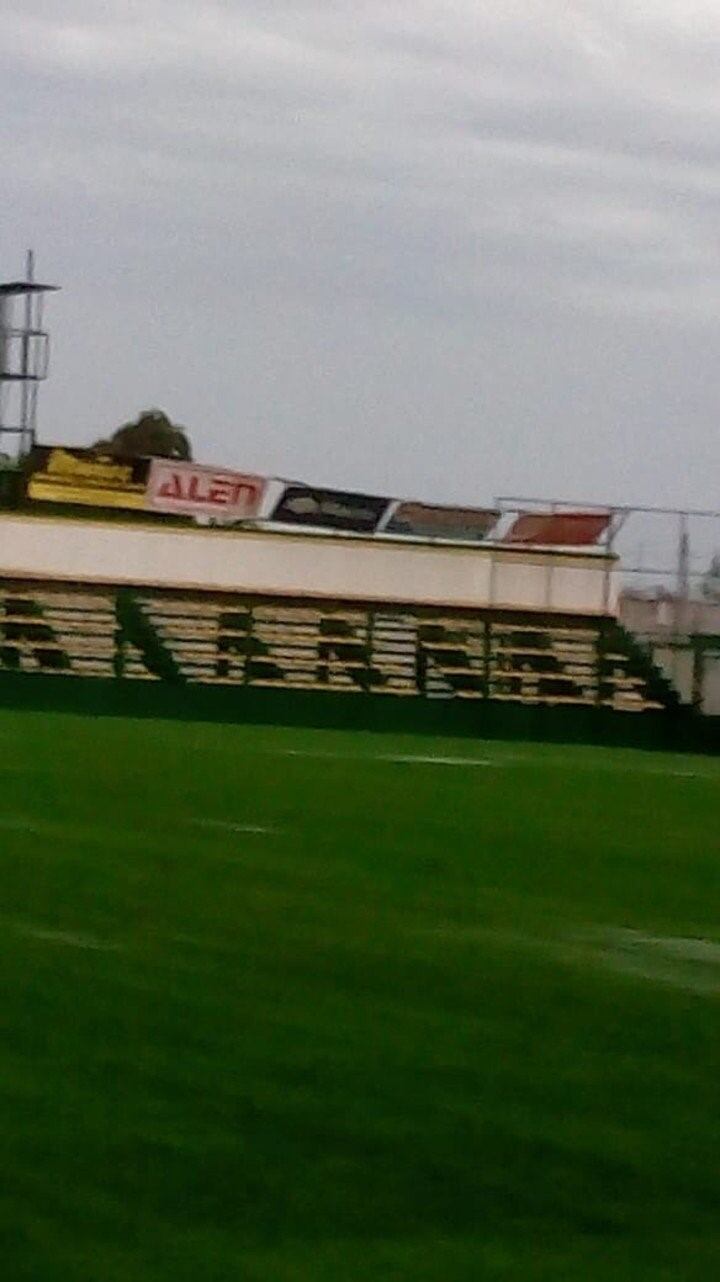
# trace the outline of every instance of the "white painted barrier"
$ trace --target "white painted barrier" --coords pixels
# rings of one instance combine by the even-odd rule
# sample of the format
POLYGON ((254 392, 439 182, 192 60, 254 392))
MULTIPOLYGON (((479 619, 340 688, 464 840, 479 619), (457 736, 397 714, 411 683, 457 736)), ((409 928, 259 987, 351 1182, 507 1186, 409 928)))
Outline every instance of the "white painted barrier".
POLYGON ((615 560, 599 552, 579 552, 492 546, 461 546, 337 535, 178 528, 8 514, 0 515, 0 576, 172 588, 464 607, 495 607, 592 615, 616 613, 615 560))

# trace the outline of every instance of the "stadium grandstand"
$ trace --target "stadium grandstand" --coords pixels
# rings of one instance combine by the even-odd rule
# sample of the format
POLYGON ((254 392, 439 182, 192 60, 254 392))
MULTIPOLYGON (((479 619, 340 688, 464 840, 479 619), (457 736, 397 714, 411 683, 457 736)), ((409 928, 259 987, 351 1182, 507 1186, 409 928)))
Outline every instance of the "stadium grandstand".
POLYGON ((623 566, 617 547, 629 510, 509 499, 470 509, 328 488, 199 464, 188 458, 118 454, 107 441, 90 448, 36 444, 36 388, 47 372, 47 338, 38 309, 47 286, 35 284, 30 261, 27 280, 2 286, 3 387, 22 392, 17 421, 2 420, 0 439, 17 443, 0 473, 0 674, 9 698, 18 677, 80 678, 123 686, 140 681, 175 688, 222 687, 242 718, 242 693, 267 691, 429 702, 440 704, 507 705, 666 716, 715 710, 702 685, 712 646, 685 638, 692 654, 690 678, 678 674, 679 632, 658 639, 636 625, 639 605, 623 586, 623 566), (11 317, 10 306, 25 303, 25 320, 11 317))
POLYGON ((47 338, 31 261, 25 278, 0 289, 0 685, 3 1010, 2 1113, 6 1276, 14 1282, 372 1282, 388 1278, 427 1282, 712 1278, 717 1255, 715 1010, 720 986, 720 944, 715 903, 720 684, 720 569, 712 517, 503 496, 472 507, 326 486, 194 461, 188 434, 154 409, 90 445, 36 440, 35 394, 47 370, 47 338))

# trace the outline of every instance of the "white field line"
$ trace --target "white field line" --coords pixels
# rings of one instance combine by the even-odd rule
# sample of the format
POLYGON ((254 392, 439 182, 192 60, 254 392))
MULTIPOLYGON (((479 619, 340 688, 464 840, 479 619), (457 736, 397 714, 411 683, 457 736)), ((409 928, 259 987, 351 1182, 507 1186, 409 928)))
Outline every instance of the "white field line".
POLYGON ((616 928, 594 933, 590 932, 582 938, 584 942, 590 942, 628 955, 663 956, 669 959, 701 964, 718 968, 718 976, 720 980, 720 943, 697 937, 654 936, 630 929, 616 928))
MULTIPOLYGON (((128 841, 144 841, 147 852, 166 851, 171 840, 169 836, 159 841, 136 829, 111 832, 100 826, 85 828, 70 826, 53 821, 39 821, 29 817, 0 815, 0 832, 22 834, 43 839, 47 843, 72 839, 74 844, 90 845, 107 850, 123 849, 128 841)), ((273 826, 230 821, 203 817, 189 820, 191 826, 227 834, 254 836, 278 836, 282 830, 273 826)))
POLYGON ((720 993, 720 944, 703 938, 656 936, 626 928, 608 928, 604 930, 590 930, 567 941, 575 946, 567 960, 584 960, 634 978, 707 996, 713 996, 720 993))
POLYGON ((12 928, 16 933, 24 937, 43 942, 87 950, 102 951, 118 951, 119 945, 106 941, 102 941, 80 933, 53 930, 35 926, 25 923, 13 923, 12 928))
POLYGON ((262 749, 263 755, 274 756, 286 756, 322 760, 342 760, 352 762, 367 760, 371 761, 377 759, 373 756, 364 756, 358 753, 310 749, 279 748, 277 749, 262 749))
POLYGON ((541 952, 558 962, 571 966, 581 965, 605 969, 630 978, 701 995, 714 997, 720 993, 720 944, 703 938, 659 937, 628 929, 613 928, 588 930, 581 933, 550 938, 534 937, 517 931, 482 927, 461 927, 447 924, 434 929, 429 933, 455 939, 459 944, 497 946, 514 951, 541 952))
POLYGON ((0 830, 15 832, 22 832, 34 835, 48 836, 57 831, 57 825, 52 825, 27 818, 12 816, 0 816, 0 830))
POLYGON ((503 761, 480 758, 451 756, 441 756, 413 754, 395 754, 391 755, 382 755, 372 759, 385 762, 403 764, 423 764, 468 767, 502 767, 503 761))
POLYGON ((124 849, 128 840, 135 841, 141 838, 145 841, 148 850, 166 850, 171 840, 169 836, 160 842, 147 838, 143 830, 127 829, 116 830, 104 825, 98 824, 85 826, 58 820, 38 820, 33 817, 11 816, 0 816, 0 831, 22 833, 44 838, 49 842, 58 841, 71 841, 76 845, 89 845, 108 850, 124 849))
POLYGON ((407 763, 490 767, 494 768, 529 767, 535 770, 557 770, 587 773, 649 775, 720 784, 720 771, 687 768, 668 765, 650 764, 642 761, 590 760, 585 761, 573 755, 545 758, 527 753, 509 753, 491 757, 480 757, 423 753, 366 753, 339 750, 335 751, 309 748, 262 748, 259 755, 364 763, 407 763))
POLYGON ((275 750, 266 750, 268 755, 289 756, 310 759, 344 761, 358 763, 426 764, 435 765, 495 767, 502 767, 506 762, 502 759, 494 760, 482 758, 425 754, 368 754, 308 749, 279 749, 275 750))
POLYGON ((196 818, 191 821, 194 826, 216 829, 220 831, 258 835, 278 835, 279 829, 271 826, 250 824, 211 818, 196 818))

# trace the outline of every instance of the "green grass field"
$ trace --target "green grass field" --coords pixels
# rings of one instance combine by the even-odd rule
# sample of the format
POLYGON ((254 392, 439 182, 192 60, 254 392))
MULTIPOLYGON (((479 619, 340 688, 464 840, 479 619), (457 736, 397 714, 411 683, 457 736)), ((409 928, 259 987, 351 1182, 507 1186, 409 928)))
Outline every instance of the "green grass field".
POLYGON ((0 713, 2 1029, 0 1048, 3 1275, 11 1282, 418 1282, 711 1279, 720 1265, 720 920, 719 761, 639 753, 323 732, 0 713))

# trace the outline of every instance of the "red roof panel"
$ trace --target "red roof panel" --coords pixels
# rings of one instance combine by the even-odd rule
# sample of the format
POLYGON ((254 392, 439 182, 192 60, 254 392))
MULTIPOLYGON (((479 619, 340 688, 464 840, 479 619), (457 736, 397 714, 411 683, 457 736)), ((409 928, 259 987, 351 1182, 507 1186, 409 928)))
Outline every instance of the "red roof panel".
POLYGON ((515 544, 576 547, 596 544, 610 524, 611 517, 610 513, 567 512, 521 513, 505 536, 504 542, 515 544))

